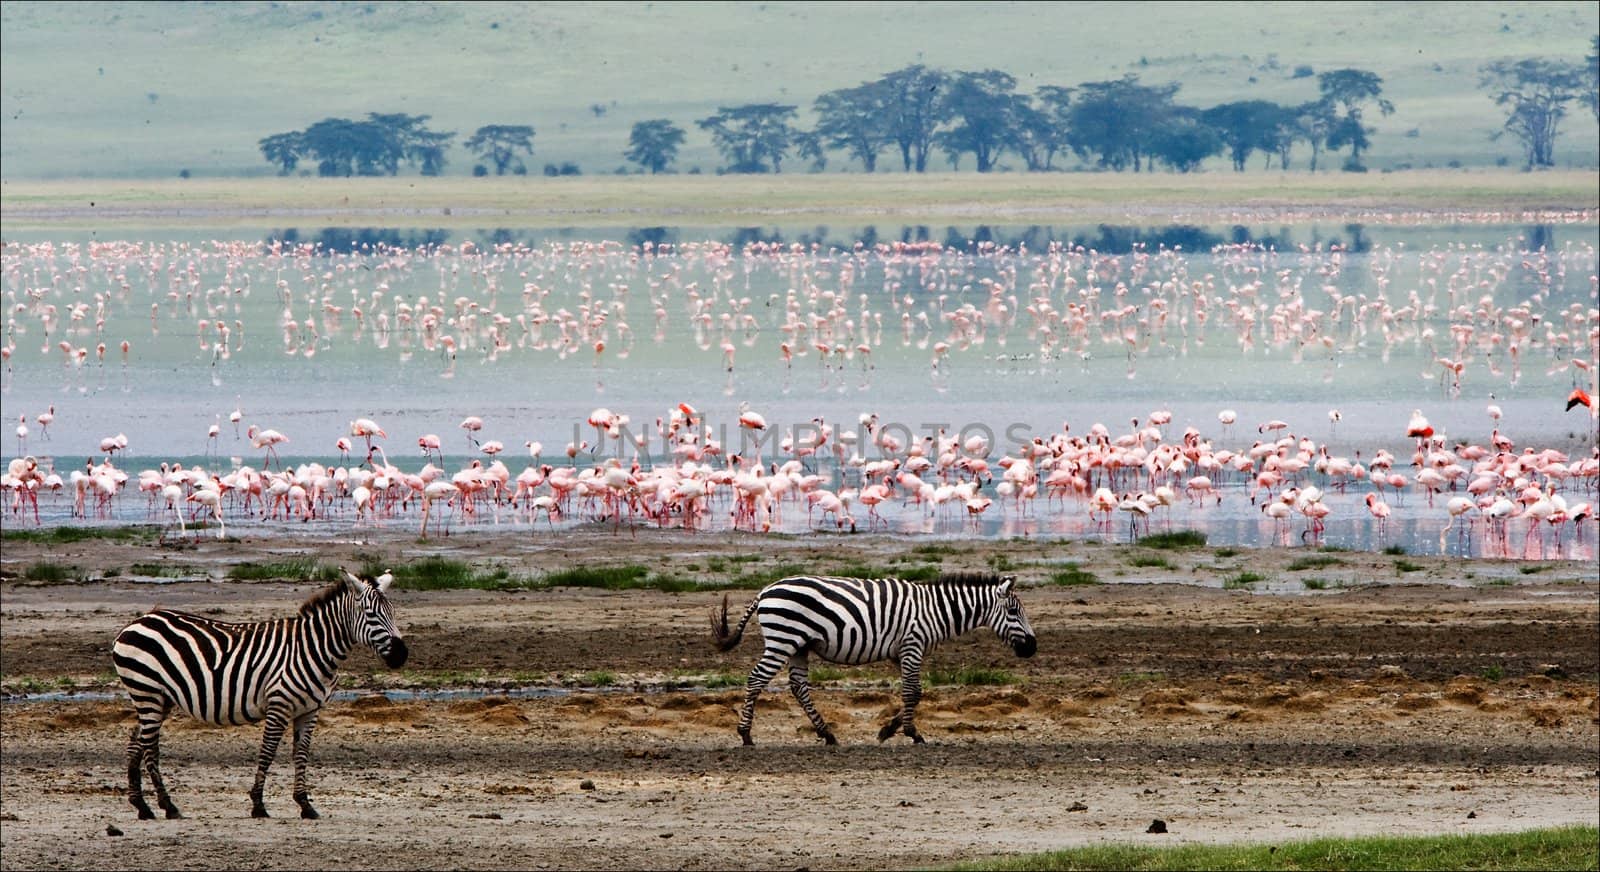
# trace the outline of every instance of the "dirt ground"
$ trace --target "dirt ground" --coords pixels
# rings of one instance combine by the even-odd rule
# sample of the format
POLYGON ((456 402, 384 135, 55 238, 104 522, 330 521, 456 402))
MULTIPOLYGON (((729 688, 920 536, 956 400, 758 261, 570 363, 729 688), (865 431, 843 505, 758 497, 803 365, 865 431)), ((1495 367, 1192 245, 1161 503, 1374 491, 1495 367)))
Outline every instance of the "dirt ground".
POLYGON ((761 538, 642 531, 636 538, 582 530, 547 539, 473 534, 425 544, 400 533, 316 544, 271 537, 185 546, 5 543, 0 602, 0 866, 22 868, 896 868, 1097 842, 1274 841, 1329 834, 1481 832, 1596 821, 1600 798, 1600 599, 1593 566, 1414 557, 1345 553, 1312 570, 1294 568, 1306 549, 1161 551, 1091 543, 957 542, 935 556, 893 537, 761 538), (819 684, 817 704, 834 723, 841 745, 822 747, 789 694, 776 686, 758 707, 752 749, 734 735, 740 681, 759 653, 758 633, 727 655, 712 648, 705 616, 722 594, 584 590, 398 592, 392 599, 413 656, 403 671, 389 672, 365 649, 348 661, 340 687, 357 693, 328 704, 312 743, 312 795, 324 819, 302 822, 289 795, 290 755, 282 749, 267 786, 268 821, 247 816, 259 728, 222 729, 169 720, 162 765, 184 820, 137 821, 124 796, 123 750, 133 719, 121 696, 22 701, 20 692, 65 686, 110 692, 109 643, 124 623, 156 604, 243 620, 288 615, 318 584, 224 582, 230 563, 309 555, 354 566, 372 552, 397 562, 433 553, 521 572, 627 560, 688 576, 730 560, 743 570, 780 562, 889 565, 915 556, 954 569, 1013 564, 1040 644, 1037 657, 1020 661, 985 630, 938 648, 931 666, 1007 669, 1011 685, 932 687, 918 717, 928 745, 874 739, 897 699, 889 667, 843 670, 819 684), (1294 595, 1219 589, 1217 580, 1244 567, 1278 582, 1315 574, 1328 588, 1294 595), (40 559, 73 566, 88 582, 38 585, 18 577, 40 559), (204 579, 160 584, 128 579, 127 566, 164 562, 204 579), (1073 561, 1108 584, 1037 587, 1061 561, 1073 561), (378 692, 466 687, 480 691, 467 699, 378 692), (1147 834, 1153 819, 1166 821, 1167 835, 1147 834))

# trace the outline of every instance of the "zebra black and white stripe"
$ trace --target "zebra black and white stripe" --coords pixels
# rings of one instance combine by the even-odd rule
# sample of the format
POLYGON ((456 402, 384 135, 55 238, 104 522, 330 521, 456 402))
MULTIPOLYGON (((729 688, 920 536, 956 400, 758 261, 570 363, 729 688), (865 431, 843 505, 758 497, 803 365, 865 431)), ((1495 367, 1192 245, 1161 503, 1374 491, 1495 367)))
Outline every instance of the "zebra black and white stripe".
POLYGON ((935 644, 987 625, 1022 658, 1036 652, 1036 639, 1014 590, 1015 577, 989 574, 948 574, 926 583, 891 578, 873 579, 809 576, 788 577, 764 588, 746 609, 736 628, 730 628, 728 597, 712 616, 713 633, 719 650, 728 651, 737 646, 752 615, 757 617, 766 647, 749 676, 737 731, 745 744, 753 744, 750 733, 757 698, 787 662, 791 691, 826 744, 837 744, 830 727, 812 703, 808 679, 809 657, 813 654, 827 661, 855 665, 888 659, 899 661, 902 683, 902 705, 898 714, 879 731, 879 741, 888 740, 899 728, 916 743, 924 742, 914 725, 915 710, 921 696, 920 676, 923 659, 935 644))
POLYGON ((155 818, 142 793, 141 768, 148 774, 166 818, 182 817, 166 790, 159 771, 159 740, 162 723, 173 709, 218 726, 265 722, 251 797, 253 817, 268 817, 262 798, 266 776, 285 730, 294 725, 294 795, 304 819, 319 816, 310 803, 305 774, 312 732, 320 710, 334 686, 337 668, 357 643, 369 645, 390 668, 398 668, 406 662, 408 649, 395 625, 386 591, 393 577, 386 573, 371 583, 346 572, 344 578, 307 599, 295 617, 251 623, 222 622, 174 610, 155 609, 121 630, 112 649, 113 663, 136 709, 137 721, 127 746, 128 797, 141 819, 155 818))

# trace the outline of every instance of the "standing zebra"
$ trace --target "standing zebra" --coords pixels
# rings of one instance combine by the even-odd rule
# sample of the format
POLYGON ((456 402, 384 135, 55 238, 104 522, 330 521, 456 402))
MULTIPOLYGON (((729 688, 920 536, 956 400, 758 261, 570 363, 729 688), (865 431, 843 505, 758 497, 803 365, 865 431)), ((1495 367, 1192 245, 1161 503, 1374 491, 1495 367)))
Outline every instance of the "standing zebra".
POLYGON ((935 644, 981 626, 989 626, 1023 658, 1034 655, 1037 643, 1014 589, 1015 577, 986 574, 945 574, 933 582, 921 583, 891 578, 871 579, 807 576, 788 577, 764 588, 746 609, 737 627, 730 630, 727 595, 712 616, 713 635, 721 652, 736 648, 752 615, 757 615, 765 643, 765 651, 749 675, 737 731, 746 745, 753 744, 750 733, 757 697, 785 664, 789 663, 790 689, 825 743, 838 744, 830 728, 811 701, 807 661, 812 652, 826 661, 856 665, 887 659, 899 660, 902 683, 902 709, 878 734, 883 742, 900 729, 917 744, 924 741, 914 726, 915 709, 921 697, 920 674, 923 659, 935 644))
POLYGON ((345 571, 345 578, 306 599, 296 617, 249 623, 223 622, 161 608, 142 616, 119 633, 111 657, 136 709, 137 719, 127 749, 129 800, 142 820, 154 818, 141 789, 141 763, 168 818, 182 817, 166 790, 159 771, 160 726, 174 707, 196 718, 219 726, 266 721, 251 796, 253 817, 268 817, 262 798, 265 779, 286 727, 294 724, 294 796, 304 819, 320 817, 309 801, 305 773, 314 723, 334 684, 338 667, 356 643, 369 644, 390 669, 404 665, 408 654, 385 593, 393 578, 387 573, 370 583, 345 571))

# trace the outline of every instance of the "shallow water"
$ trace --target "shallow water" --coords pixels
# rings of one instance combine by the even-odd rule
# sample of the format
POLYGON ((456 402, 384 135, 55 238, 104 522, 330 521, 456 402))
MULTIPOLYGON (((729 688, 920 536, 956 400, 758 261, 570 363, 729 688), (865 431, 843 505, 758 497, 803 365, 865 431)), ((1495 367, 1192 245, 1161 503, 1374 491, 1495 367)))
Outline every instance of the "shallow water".
MULTIPOLYGON (((334 447, 357 416, 377 420, 388 460, 411 472, 423 466, 417 436, 438 434, 448 472, 484 456, 457 423, 470 414, 484 419, 476 441, 501 440, 512 474, 533 460, 524 443, 542 442, 542 463, 594 462, 606 454, 649 465, 670 459, 655 423, 682 402, 696 406, 725 452, 781 461, 784 436, 803 444, 823 421, 843 432, 873 412, 881 429, 908 443, 936 436, 987 436, 991 461, 1037 436, 1084 435, 1101 423, 1114 438, 1140 429, 1156 409, 1171 412, 1167 442, 1192 427, 1218 448, 1247 450, 1272 418, 1335 454, 1367 459, 1383 448, 1405 468, 1416 443, 1404 437, 1409 415, 1419 409, 1448 441, 1485 443, 1496 427, 1523 447, 1554 448, 1580 459, 1594 452, 1594 418, 1562 408, 1568 392, 1594 377, 1572 361, 1593 362, 1595 224, 1553 226, 1373 227, 1336 235, 1278 229, 1243 233, 1286 248, 1174 253, 1160 248, 1066 253, 979 246, 898 255, 823 245, 756 256, 675 233, 681 249, 659 256, 618 244, 597 251, 574 246, 600 233, 571 233, 483 248, 276 252, 251 240, 223 251, 198 239, 171 242, 153 231, 136 250, 61 243, 48 252, 14 242, 4 250, 10 356, 3 384, 5 457, 28 452, 67 476, 119 432, 128 442, 116 465, 129 471, 175 461, 220 470, 269 462, 244 436, 250 423, 288 435, 279 452, 286 462, 353 463, 334 447), (804 320, 833 306, 829 355, 782 329, 792 292, 804 320), (1087 323, 1077 335, 1043 335, 1024 308, 1042 297, 1058 317, 1081 305, 1087 323), (442 310, 433 330, 376 323, 400 304, 442 310), (630 417, 619 443, 583 423, 597 406, 630 417), (1518 355, 1491 339, 1510 311, 1527 311, 1518 355), (769 423, 761 434, 738 427, 744 403, 769 423), (947 317, 969 303, 977 320, 960 335, 947 317), (1488 298, 1498 316, 1456 317, 1488 298), (1294 324, 1342 305, 1315 330, 1294 324), (23 445, 11 433, 20 414, 32 431, 23 445), (48 439, 33 418, 53 404, 48 439), (1380 303, 1400 319, 1356 314, 1380 303), (1459 377, 1440 366, 1439 358, 1462 360, 1459 377), (1239 416, 1230 428, 1217 419, 1225 407, 1239 416), (1329 252, 1331 237, 1360 251, 1329 252), (581 326, 559 330, 563 312, 581 326)), ((856 527, 935 536, 1130 538, 1126 515, 1096 526, 1081 498, 1047 503, 1043 493, 1024 515, 998 502, 977 519, 885 503, 880 524, 856 506, 856 527)), ((1355 482, 1347 494, 1308 474, 1333 509, 1320 543, 1344 548, 1436 553, 1446 513, 1413 486, 1380 533, 1361 502, 1370 485, 1355 482)), ((1283 529, 1261 514, 1244 479, 1221 483, 1222 503, 1158 510, 1151 526, 1200 529, 1214 545, 1313 544, 1301 517, 1283 529)), ((1593 526, 1527 542, 1520 522, 1499 545, 1477 525, 1471 539, 1445 541, 1450 552, 1593 559, 1593 526)), ((111 523, 144 520, 146 498, 130 491, 113 504, 111 523)), ((44 523, 74 523, 68 494, 39 501, 44 523)), ((775 529, 796 533, 817 525, 802 505, 786 505, 775 529)), ((283 535, 319 535, 319 524, 265 524, 283 535)), ((501 525, 537 532, 549 527, 503 510, 501 525)), ((820 465, 836 484, 859 484, 834 461, 820 465)), ((1594 481, 1574 484, 1569 498, 1594 500, 1594 481)), ((883 452, 868 440, 849 447, 869 461, 883 452)), ((709 527, 728 526, 726 505, 707 513, 709 527)), ((590 522, 577 510, 555 525, 590 522)), ((738 230, 702 238, 739 239, 738 230)))

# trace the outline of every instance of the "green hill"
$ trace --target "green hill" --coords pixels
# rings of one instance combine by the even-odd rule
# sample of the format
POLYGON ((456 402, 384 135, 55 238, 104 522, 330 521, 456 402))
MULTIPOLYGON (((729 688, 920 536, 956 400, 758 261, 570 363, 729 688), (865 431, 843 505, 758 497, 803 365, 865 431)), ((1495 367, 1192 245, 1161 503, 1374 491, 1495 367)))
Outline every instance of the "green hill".
MULTIPOLYGON (((465 174, 474 161, 458 142, 482 124, 531 124, 537 129, 533 167, 572 160, 590 174, 616 170, 634 121, 665 116, 690 131, 677 166, 712 171, 722 161, 694 122, 722 106, 763 100, 798 104, 805 125, 815 96, 917 62, 952 70, 999 68, 1017 77, 1020 91, 1139 74, 1144 84, 1183 83, 1178 102, 1200 106, 1251 98, 1297 103, 1315 96, 1315 79, 1294 72, 1353 66, 1378 72, 1397 112, 1378 118, 1369 163, 1375 169, 1521 161, 1515 141, 1489 141, 1504 115, 1477 86, 1480 63, 1501 57, 1545 56, 1580 61, 1597 26, 1594 3, 1252 3, 1246 4, 908 3, 882 4, 728 3, 77 3, 7 2, 0 6, 0 173, 10 179, 86 176, 267 175, 274 172, 257 151, 257 140, 332 116, 359 118, 372 111, 429 114, 433 129, 460 131, 446 173, 465 174)), ((1555 153, 1559 166, 1595 167, 1598 138, 1593 114, 1574 108, 1555 153)), ((835 153, 830 170, 857 166, 835 153)))

